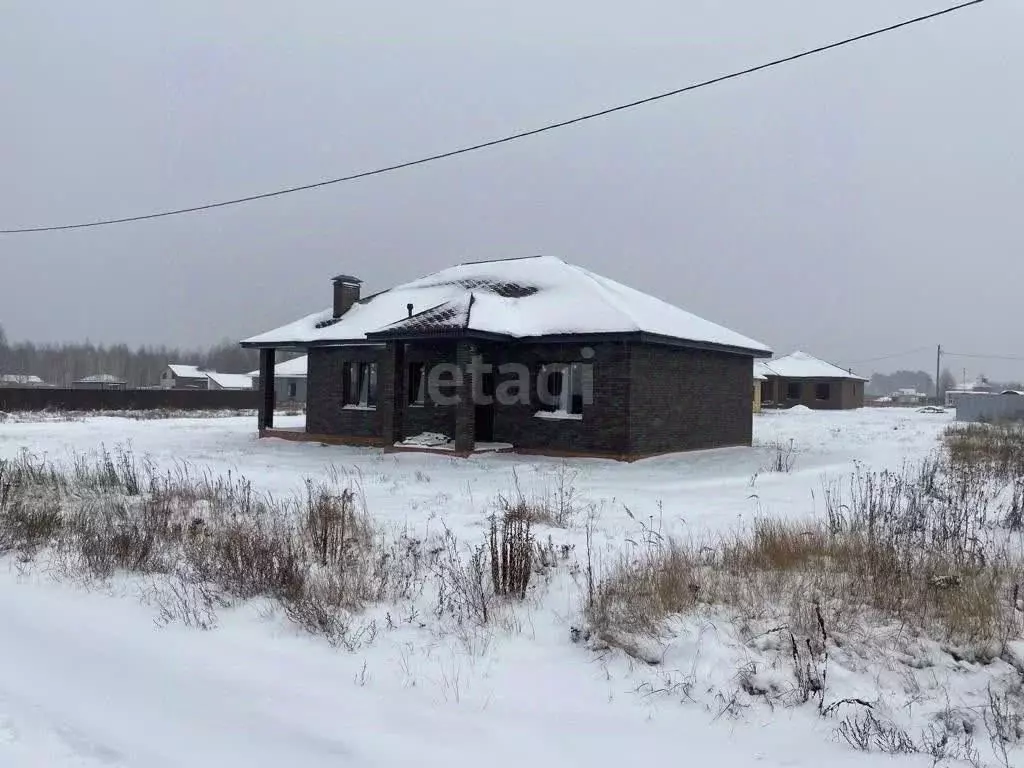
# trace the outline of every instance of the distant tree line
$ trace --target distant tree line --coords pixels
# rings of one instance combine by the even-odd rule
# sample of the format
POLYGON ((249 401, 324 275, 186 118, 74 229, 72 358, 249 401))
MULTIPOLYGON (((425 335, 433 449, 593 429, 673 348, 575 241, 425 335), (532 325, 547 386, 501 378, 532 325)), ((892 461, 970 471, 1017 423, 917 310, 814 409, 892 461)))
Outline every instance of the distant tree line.
POLYGON ((129 387, 155 386, 168 363, 190 364, 227 373, 245 373, 258 368, 258 351, 240 348, 236 341, 225 340, 204 350, 161 346, 132 348, 123 344, 106 346, 89 343, 36 344, 28 341, 11 343, 0 325, 0 374, 15 374, 36 375, 49 384, 67 386, 77 379, 96 374, 112 374, 125 380, 129 387))

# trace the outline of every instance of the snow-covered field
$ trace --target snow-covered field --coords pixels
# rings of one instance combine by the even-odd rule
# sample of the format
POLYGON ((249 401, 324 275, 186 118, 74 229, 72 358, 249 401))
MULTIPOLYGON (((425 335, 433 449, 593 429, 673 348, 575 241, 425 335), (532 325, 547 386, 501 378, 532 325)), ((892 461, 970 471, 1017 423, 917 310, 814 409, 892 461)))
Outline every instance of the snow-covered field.
MULTIPOLYGON (((714 644, 729 645, 728 631, 711 623, 666 651, 665 662, 655 670, 616 653, 596 654, 570 641, 570 629, 579 618, 582 589, 568 573, 557 576, 495 627, 470 638, 444 635, 425 622, 401 621, 355 651, 338 650, 299 632, 259 601, 221 612, 217 629, 207 632, 175 626, 157 628, 133 581, 122 579, 101 588, 59 583, 8 558, 0 562, 0 766, 459 766, 719 764, 725 766, 891 765, 892 758, 855 752, 833 735, 836 724, 804 709, 748 708, 736 715, 710 697, 684 696, 674 679, 715 680, 734 673, 714 644)), ((252 418, 137 420, 114 418, 0 424, 0 459, 27 450, 61 460, 76 452, 126 445, 161 466, 180 464, 248 477, 257 489, 281 496, 302 491, 303 479, 338 470, 358 484, 374 519, 384 526, 446 525, 463 540, 479 540, 495 498, 517 486, 526 494, 547 494, 569 475, 581 508, 595 509, 599 552, 614 553, 644 520, 676 535, 698 535, 734 529, 757 515, 804 516, 812 513, 824 478, 847 475, 858 461, 877 468, 894 468, 929 454, 952 416, 895 409, 764 414, 755 418, 755 447, 661 457, 630 464, 488 455, 466 459, 255 439, 252 418), (795 464, 789 474, 762 471, 791 440, 795 464)), ((856 692, 894 670, 841 670, 838 685, 856 692)), ((550 532, 556 543, 582 547, 582 524, 550 532)), ((958 670, 934 669, 933 675, 974 675, 967 665, 958 670)), ((907 765, 929 765, 927 757, 904 757, 907 765)))

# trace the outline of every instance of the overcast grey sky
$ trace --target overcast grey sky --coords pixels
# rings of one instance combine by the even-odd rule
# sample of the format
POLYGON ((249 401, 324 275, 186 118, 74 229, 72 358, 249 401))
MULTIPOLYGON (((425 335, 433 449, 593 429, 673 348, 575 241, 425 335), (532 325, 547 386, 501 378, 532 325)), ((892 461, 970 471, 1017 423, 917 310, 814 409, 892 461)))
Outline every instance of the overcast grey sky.
MULTIPOLYGON (((980 6, 843 49, 618 115, 439 164, 210 213, 80 231, 0 236, 0 322, 12 338, 194 345, 251 335, 330 304, 330 275, 355 273, 372 292, 463 260, 544 253, 561 256, 765 342, 782 354, 797 347, 844 364, 942 342, 953 351, 1024 356, 1020 306, 1024 273, 1024 2, 991 0, 980 6)), ((516 3, 311 0, 304 2, 24 2, 0 7, 0 228, 51 224, 149 212, 299 184, 433 153, 686 84, 952 4, 934 0, 831 2, 812 0, 522 0, 516 3)), ((950 359, 952 369, 1024 377, 1024 364, 950 359)), ((933 350, 856 368, 935 367, 933 350)))

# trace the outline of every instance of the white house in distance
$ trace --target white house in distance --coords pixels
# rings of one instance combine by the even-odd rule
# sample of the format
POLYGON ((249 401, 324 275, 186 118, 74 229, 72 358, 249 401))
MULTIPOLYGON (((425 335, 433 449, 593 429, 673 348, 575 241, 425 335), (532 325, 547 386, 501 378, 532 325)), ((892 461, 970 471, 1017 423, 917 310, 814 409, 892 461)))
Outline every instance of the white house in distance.
POLYGON ((161 388, 170 389, 208 389, 208 379, 205 372, 195 365, 169 364, 162 374, 160 384, 161 388))
MULTIPOLYGON (((275 365, 275 400, 278 405, 305 403, 306 399, 307 363, 309 359, 304 355, 275 365)), ((248 373, 253 388, 259 388, 259 370, 248 373)))
POLYGON ((49 386, 39 376, 27 374, 0 374, 0 386, 5 387, 14 387, 23 388, 27 387, 34 388, 44 387, 49 386))
POLYGON ((170 389, 206 389, 213 390, 217 389, 240 390, 253 389, 253 379, 247 374, 238 374, 224 373, 204 369, 194 365, 174 364, 169 364, 162 374, 160 384, 161 388, 170 389))

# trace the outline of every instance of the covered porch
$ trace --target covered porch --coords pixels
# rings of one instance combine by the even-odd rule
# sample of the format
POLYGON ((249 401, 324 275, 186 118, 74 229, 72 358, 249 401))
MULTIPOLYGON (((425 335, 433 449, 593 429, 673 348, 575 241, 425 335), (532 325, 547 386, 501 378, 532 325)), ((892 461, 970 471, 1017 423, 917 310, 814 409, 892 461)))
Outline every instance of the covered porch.
POLYGON ((373 446, 393 450, 420 451, 460 455, 513 450, 513 443, 495 438, 495 373, 484 369, 486 343, 470 339, 433 336, 424 338, 393 339, 370 344, 325 346, 304 349, 309 357, 307 415, 301 420, 281 415, 273 374, 277 360, 278 348, 260 348, 258 432, 260 436, 328 444, 373 446), (438 367, 446 369, 438 376, 434 375, 438 367), (429 438, 444 435, 445 441, 429 438))

